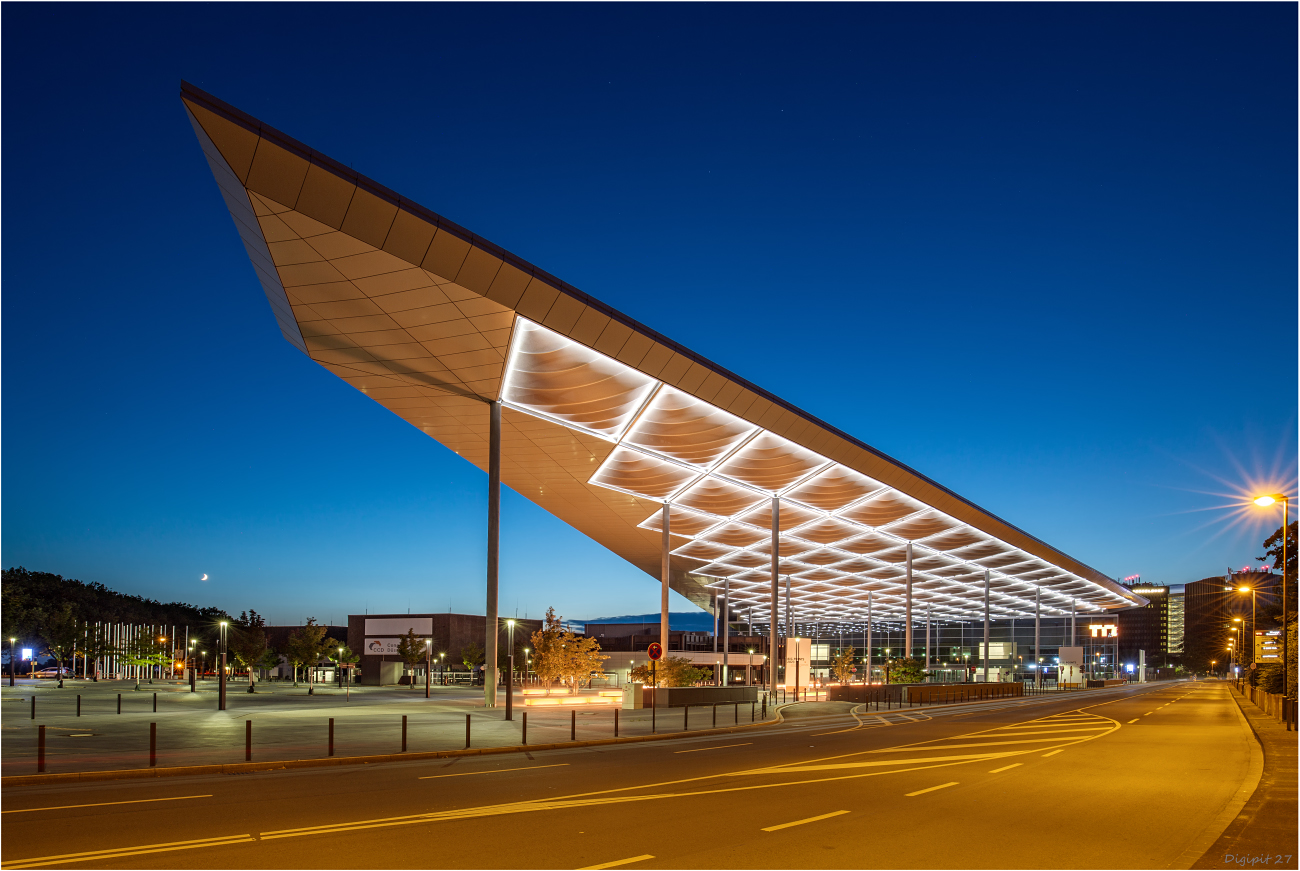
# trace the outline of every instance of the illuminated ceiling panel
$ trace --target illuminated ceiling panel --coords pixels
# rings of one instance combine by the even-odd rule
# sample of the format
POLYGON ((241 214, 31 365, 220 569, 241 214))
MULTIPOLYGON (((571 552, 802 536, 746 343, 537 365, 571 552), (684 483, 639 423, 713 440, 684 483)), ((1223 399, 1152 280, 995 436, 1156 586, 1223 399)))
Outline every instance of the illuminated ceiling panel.
POLYGON ((696 472, 649 454, 620 447, 614 450, 591 478, 589 483, 620 490, 655 500, 664 500, 697 476, 696 472))
MULTIPOLYGON (((1041 594, 1044 614, 1061 614, 1075 605, 1094 611, 1144 603, 1109 579, 881 453, 740 378, 485 240, 187 84, 181 99, 283 337, 312 360, 482 470, 487 466, 488 402, 502 401, 502 482, 658 579, 661 565, 662 503, 669 503, 672 587, 706 608, 725 576, 746 603, 763 609, 770 601, 771 498, 778 497, 779 568, 795 602, 836 618, 861 618, 869 590, 878 617, 893 618, 903 609, 901 582, 906 540, 914 542, 913 573, 927 602, 965 616, 982 610, 983 578, 988 572, 1000 614, 1024 614, 1041 594)), ((814 369, 808 376, 834 380, 840 374, 814 369)))
POLYGON ((658 392, 623 440, 628 443, 698 467, 709 467, 757 431, 757 427, 674 388, 665 386, 658 392))

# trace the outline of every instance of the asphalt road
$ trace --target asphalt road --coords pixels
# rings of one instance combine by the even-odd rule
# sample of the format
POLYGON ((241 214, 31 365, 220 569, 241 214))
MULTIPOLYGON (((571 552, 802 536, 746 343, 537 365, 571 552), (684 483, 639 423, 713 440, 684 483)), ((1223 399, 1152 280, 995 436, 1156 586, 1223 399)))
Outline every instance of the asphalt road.
POLYGON ((3 868, 45 867, 104 868, 430 868, 681 868, 1188 868, 1226 826, 1258 775, 1259 754, 1250 732, 1222 684, 1179 682, 952 709, 865 715, 837 702, 789 706, 783 725, 655 742, 348 768, 291 770, 237 775, 7 788, 3 791, 3 868))

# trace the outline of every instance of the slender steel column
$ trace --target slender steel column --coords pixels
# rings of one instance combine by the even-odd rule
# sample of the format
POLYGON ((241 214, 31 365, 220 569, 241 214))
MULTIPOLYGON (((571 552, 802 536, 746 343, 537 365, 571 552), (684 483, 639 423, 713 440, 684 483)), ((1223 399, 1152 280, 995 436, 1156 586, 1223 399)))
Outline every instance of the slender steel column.
POLYGON ((773 496, 771 504, 771 574, 768 675, 769 691, 775 691, 777 678, 779 591, 779 497, 773 496))
POLYGON ((927 605, 926 613, 925 648, 925 669, 929 671, 931 660, 931 606, 927 605))
POLYGON ((990 632, 989 614, 990 606, 990 571, 986 569, 985 574, 983 642, 983 682, 988 683, 988 667, 990 632))
POLYGON ((1076 621, 1077 601, 1076 597, 1072 599, 1070 618, 1070 643, 1068 646, 1075 647, 1077 640, 1076 621))
POLYGON ((1040 606, 1041 602, 1041 587, 1036 588, 1035 611, 1034 657, 1035 659, 1035 683, 1042 683, 1039 674, 1041 671, 1040 648, 1041 622, 1040 606))
POLYGON ((719 619, 719 604, 717 596, 715 592, 711 597, 712 618, 714 623, 713 642, 713 652, 715 655, 715 662, 713 671, 714 685, 721 686, 721 679, 720 670, 717 666, 716 654, 718 653, 719 619))
POLYGON ((909 540, 906 546, 905 617, 905 649, 904 658, 910 659, 913 655, 912 592, 913 588, 912 556, 913 552, 912 544, 909 540))
POLYGON ((669 584, 671 575, 670 554, 671 547, 670 538, 670 507, 668 503, 664 503, 662 509, 662 550, 661 569, 660 624, 660 643, 663 650, 668 651, 669 631, 669 584))
POLYGON ((494 708, 497 702, 497 676, 498 598, 500 515, 501 402, 495 401, 490 404, 489 450, 488 465, 488 530, 487 553, 484 685, 485 707, 494 708))
POLYGON ((723 686, 729 686, 729 610, 730 606, 729 593, 729 576, 724 581, 723 616, 723 669, 723 686))
POLYGON ((872 663, 872 591, 868 590, 868 601, 865 642, 866 652, 866 683, 870 683, 872 663))

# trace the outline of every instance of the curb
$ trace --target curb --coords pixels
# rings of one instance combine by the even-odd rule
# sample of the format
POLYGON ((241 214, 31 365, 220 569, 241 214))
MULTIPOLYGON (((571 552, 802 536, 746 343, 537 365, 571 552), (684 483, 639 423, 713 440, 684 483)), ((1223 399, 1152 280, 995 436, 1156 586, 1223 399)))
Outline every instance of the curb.
POLYGON ((755 723, 688 732, 659 733, 650 735, 496 747, 344 757, 217 764, 155 768, 0 776, 0 786, 9 787, 45 784, 247 773, 291 769, 377 764, 395 762, 430 760, 457 757, 504 754, 648 742, 730 733, 784 722, 779 707, 773 710, 775 716, 755 723))

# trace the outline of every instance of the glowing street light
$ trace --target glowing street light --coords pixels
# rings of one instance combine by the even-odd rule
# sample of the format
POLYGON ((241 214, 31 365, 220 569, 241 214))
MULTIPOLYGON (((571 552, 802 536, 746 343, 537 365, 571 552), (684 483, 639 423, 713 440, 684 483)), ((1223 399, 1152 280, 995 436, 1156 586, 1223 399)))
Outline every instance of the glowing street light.
MULTIPOLYGON (((1283 508, 1283 521, 1281 530, 1282 546, 1282 684, 1284 695, 1289 691, 1289 659, 1287 622, 1288 618, 1287 593, 1287 585, 1289 522, 1289 498, 1283 493, 1260 495, 1253 500, 1254 504, 1260 507, 1269 507, 1281 501, 1283 508)), ((1291 727, 1289 718, 1286 720, 1286 728, 1289 732, 1291 727)))

